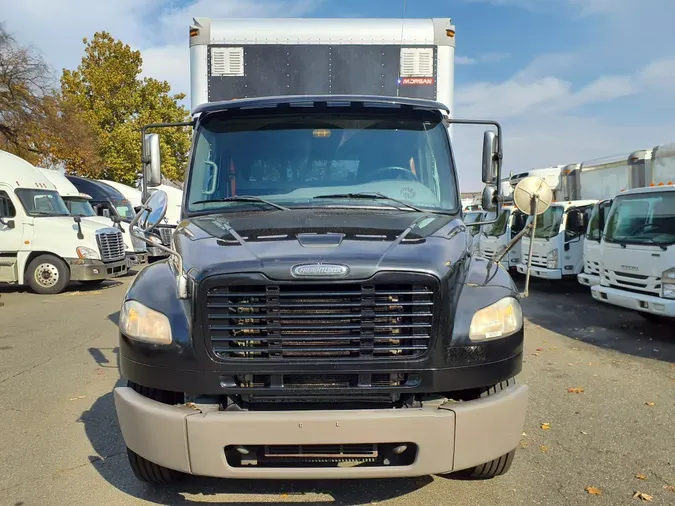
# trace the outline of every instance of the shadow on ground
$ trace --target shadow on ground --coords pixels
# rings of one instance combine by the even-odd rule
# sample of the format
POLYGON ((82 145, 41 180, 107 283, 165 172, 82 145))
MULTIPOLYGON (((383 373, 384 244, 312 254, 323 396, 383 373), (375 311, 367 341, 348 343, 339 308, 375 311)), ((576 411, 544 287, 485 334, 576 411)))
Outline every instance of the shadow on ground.
MULTIPOLYGON (((275 480, 224 480, 187 476, 179 484, 154 488, 137 480, 132 473, 127 460, 126 450, 116 417, 112 392, 96 400, 90 409, 82 413, 80 420, 96 454, 89 457, 90 463, 109 484, 126 494, 152 503, 177 505, 200 503, 199 497, 192 500, 183 495, 208 496, 223 495, 221 504, 266 505, 277 502, 300 505, 317 505, 329 503, 340 505, 368 504, 406 495, 433 482, 431 476, 412 479, 352 480, 323 480, 301 481, 275 480), (315 501, 292 501, 293 497, 303 497, 308 495, 320 495, 315 501), (252 500, 236 501, 234 495, 252 496, 252 500), (254 496, 266 496, 255 501, 254 496)), ((122 380, 118 380, 116 387, 125 384, 122 380)))
MULTIPOLYGON (((550 282, 536 278, 530 280, 530 296, 523 300, 524 315, 531 323, 573 339, 630 355, 675 363, 675 321, 656 323, 650 322, 636 312, 608 304, 599 303, 591 296, 589 288, 579 284, 576 280, 550 282)), ((520 290, 524 289, 524 277, 515 274, 514 279, 520 290)))

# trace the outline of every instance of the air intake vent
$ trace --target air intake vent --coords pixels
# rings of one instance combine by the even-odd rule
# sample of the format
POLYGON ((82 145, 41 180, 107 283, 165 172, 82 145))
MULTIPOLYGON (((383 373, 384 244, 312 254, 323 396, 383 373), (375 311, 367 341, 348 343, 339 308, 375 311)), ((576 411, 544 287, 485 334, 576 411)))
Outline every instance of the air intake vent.
POLYGON ((434 58, 433 48, 402 48, 400 55, 400 77, 434 77, 434 58))
POLYGON ((232 76, 244 76, 244 53, 242 47, 219 47, 215 48, 211 48, 211 75, 219 77, 232 76))

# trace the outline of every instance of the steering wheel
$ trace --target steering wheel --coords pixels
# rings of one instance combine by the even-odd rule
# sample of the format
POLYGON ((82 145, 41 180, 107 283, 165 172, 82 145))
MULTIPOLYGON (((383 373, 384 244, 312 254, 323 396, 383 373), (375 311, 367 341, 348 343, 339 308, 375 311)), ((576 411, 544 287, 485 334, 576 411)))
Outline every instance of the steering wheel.
POLYGON ((659 228, 659 226, 655 224, 651 223, 645 223, 636 227, 631 231, 629 235, 633 235, 635 234, 651 227, 654 228, 659 228))
POLYGON ((381 172, 402 172, 406 174, 406 180, 416 181, 418 180, 416 175, 408 168, 397 166, 388 166, 386 167, 382 167, 373 171, 372 174, 377 174, 381 172))

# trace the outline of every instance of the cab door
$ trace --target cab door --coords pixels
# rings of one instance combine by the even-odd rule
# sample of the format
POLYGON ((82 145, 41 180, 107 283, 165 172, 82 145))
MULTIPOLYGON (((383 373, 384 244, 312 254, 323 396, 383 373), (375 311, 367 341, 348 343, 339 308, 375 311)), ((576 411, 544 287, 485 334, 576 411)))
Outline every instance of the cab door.
POLYGON ((13 282, 17 281, 17 253, 21 248, 23 236, 22 216, 17 216, 17 210, 7 191, 0 189, 0 282, 13 282))

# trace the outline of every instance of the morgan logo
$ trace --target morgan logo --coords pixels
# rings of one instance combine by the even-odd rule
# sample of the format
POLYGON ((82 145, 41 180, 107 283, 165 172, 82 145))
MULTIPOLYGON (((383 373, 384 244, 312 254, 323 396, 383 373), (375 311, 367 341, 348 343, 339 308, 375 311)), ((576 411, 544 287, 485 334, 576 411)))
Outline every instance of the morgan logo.
POLYGON ((434 85, 434 77, 405 77, 403 78, 399 78, 399 85, 434 85))
POLYGON ((349 273, 349 269, 346 265, 330 264, 300 264, 292 267, 291 274, 296 277, 341 277, 345 276, 349 273))

